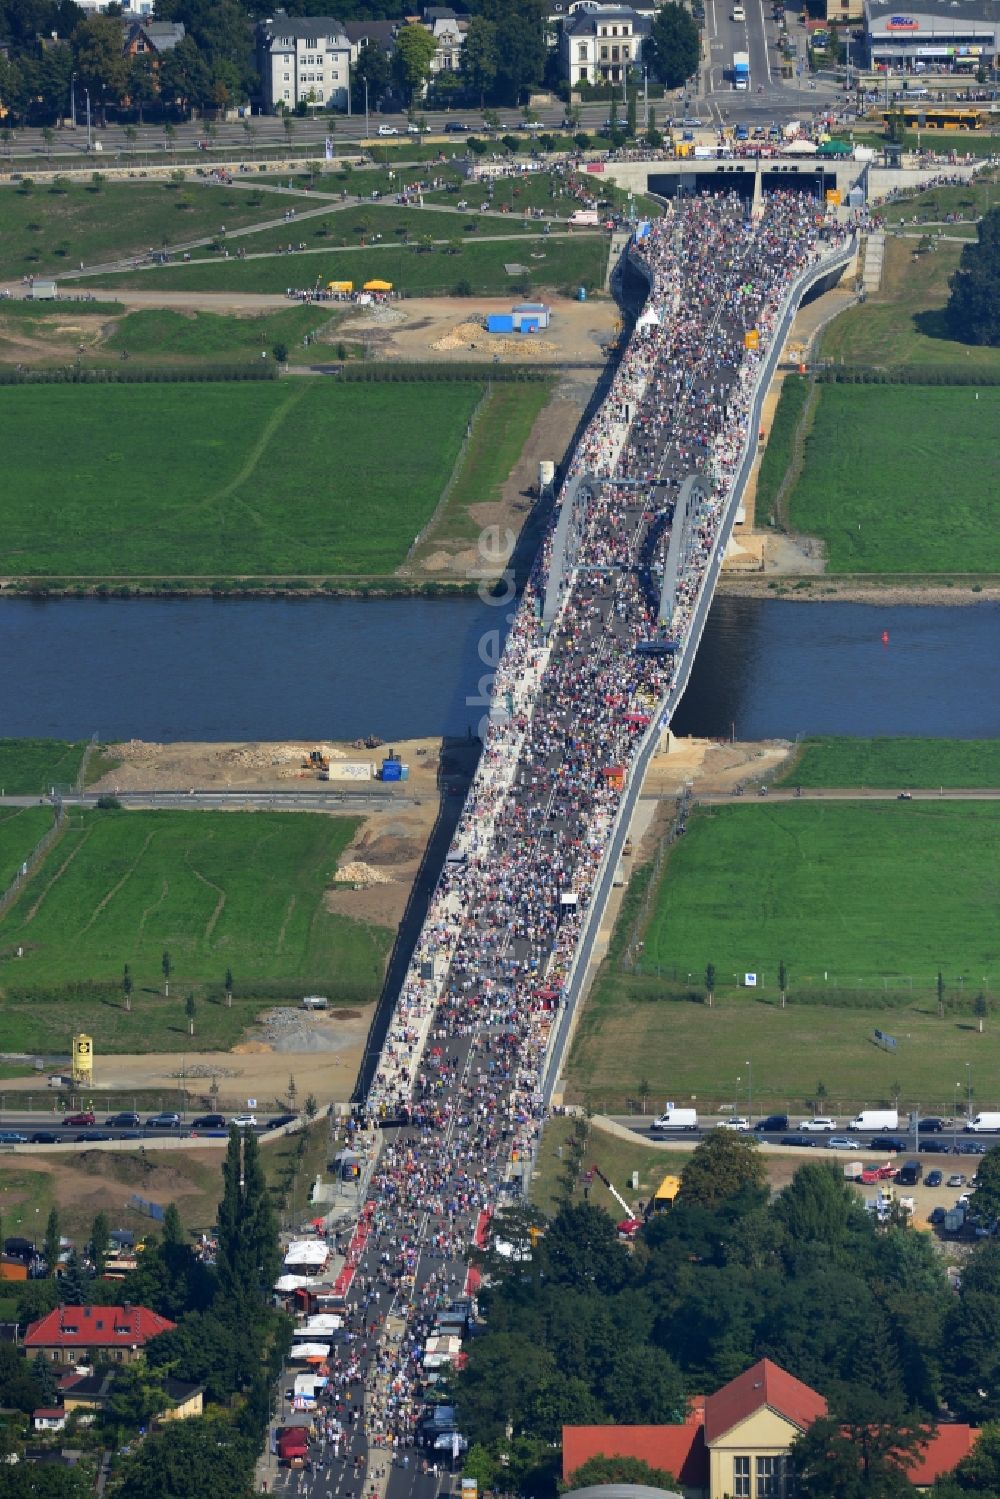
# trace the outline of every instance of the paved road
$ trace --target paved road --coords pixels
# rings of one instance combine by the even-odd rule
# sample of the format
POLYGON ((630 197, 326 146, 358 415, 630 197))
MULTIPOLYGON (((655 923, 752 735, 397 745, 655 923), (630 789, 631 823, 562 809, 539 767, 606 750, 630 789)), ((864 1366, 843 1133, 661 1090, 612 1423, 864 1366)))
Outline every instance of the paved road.
POLYGON ((858 788, 797 788, 790 786, 768 787, 766 796, 760 794, 751 784, 740 797, 733 791, 706 791, 694 793, 693 798, 694 803, 708 805, 728 803, 735 799, 752 803, 799 800, 808 801, 906 800, 939 802, 943 800, 1000 800, 1000 788, 928 788, 914 789, 901 798, 898 789, 858 788))
MULTIPOLYGON (((364 791, 331 790, 319 785, 315 789, 275 790, 231 790, 215 789, 122 791, 114 793, 124 807, 195 810, 241 807, 254 810, 313 811, 371 810, 390 807, 400 809, 420 805, 419 800, 405 792, 399 793, 380 785, 364 791)), ((59 798, 64 806, 95 807, 101 793, 67 793, 59 798)), ((0 805, 32 806, 49 802, 51 797, 5 796, 0 796, 0 805)))

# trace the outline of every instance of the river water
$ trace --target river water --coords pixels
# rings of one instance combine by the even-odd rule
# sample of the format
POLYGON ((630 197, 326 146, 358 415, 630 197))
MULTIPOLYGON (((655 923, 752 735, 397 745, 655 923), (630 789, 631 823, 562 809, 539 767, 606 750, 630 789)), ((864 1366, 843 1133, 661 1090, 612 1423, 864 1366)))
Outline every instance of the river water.
MULTIPOLYGON (((375 732, 384 739, 475 732, 484 709, 478 699, 496 652, 507 611, 470 599, 198 601, 6 600, 0 605, 0 735, 152 740, 351 739, 375 732)), ((689 687, 674 724, 679 733, 756 739, 816 733, 988 737, 1000 734, 1000 698, 995 689, 995 664, 1000 658, 1000 607, 891 607, 724 598, 715 602, 689 687)))

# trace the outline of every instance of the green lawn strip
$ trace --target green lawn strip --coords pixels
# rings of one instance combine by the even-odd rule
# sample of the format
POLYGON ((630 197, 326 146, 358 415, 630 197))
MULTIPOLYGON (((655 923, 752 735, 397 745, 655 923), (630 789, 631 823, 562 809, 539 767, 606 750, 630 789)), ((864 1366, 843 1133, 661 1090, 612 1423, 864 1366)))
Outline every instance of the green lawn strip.
POLYGON ((760 973, 772 997, 779 960, 784 960, 800 982, 821 991, 824 985, 933 985, 938 970, 979 983, 985 973, 997 980, 996 908, 1000 807, 991 802, 895 802, 777 803, 767 806, 720 806, 698 811, 668 862, 645 938, 642 971, 685 981, 689 971, 700 986, 707 962, 715 963, 722 985, 749 970, 760 973), (947 880, 927 879, 931 868, 947 869, 947 880))
POLYGON ((286 202, 270 193, 236 192, 224 186, 192 181, 183 184, 143 182, 105 182, 97 192, 92 183, 66 182, 62 189, 36 183, 28 192, 19 187, 0 188, 0 214, 5 228, 0 245, 0 280, 77 269, 81 260, 88 265, 144 254, 161 248, 218 233, 224 224, 228 229, 281 216, 286 202))
POLYGON ((8 499, 0 515, 0 544, 8 570, 30 575, 89 577, 390 574, 432 513, 451 473, 481 388, 476 382, 337 386, 327 382, 304 380, 267 384, 11 388, 0 411, 0 445, 8 455, 8 499), (184 443, 163 443, 164 427, 184 434, 184 443), (387 430, 395 434, 391 451, 384 442, 387 430), (53 447, 53 430, 63 439, 53 447))
POLYGON ((326 911, 323 897, 339 858, 358 828, 358 819, 275 813, 154 812, 112 813, 73 809, 66 832, 0 922, 0 950, 25 949, 16 965, 2 967, 4 1032, 14 1050, 48 1050, 77 1023, 109 1050, 157 1049, 180 1050, 189 1045, 183 1000, 190 991, 200 997, 195 1043, 199 1049, 230 1045, 267 1000, 294 999, 316 984, 336 1003, 364 1004, 378 994, 391 933, 326 911), (125 1013, 120 978, 128 962, 134 984, 133 1013, 125 1013), (163 995, 162 954, 167 950, 173 963, 169 998, 163 995), (234 975, 234 1008, 225 1006, 223 981, 227 967, 234 975))
MULTIPOLYGON (((250 256, 263 253, 281 254, 290 243, 295 249, 288 259, 296 259, 300 244, 313 251, 328 248, 416 244, 426 240, 460 242, 469 234, 483 235, 528 232, 519 220, 510 221, 425 207, 406 207, 367 202, 347 208, 331 208, 330 213, 255 232, 224 242, 232 254, 237 248, 250 256)), ((196 252, 199 260, 215 260, 219 257, 206 249, 196 252)), ((532 225, 534 233, 539 233, 538 225, 532 225)))
POLYGON ((167 266, 147 271, 88 277, 88 286, 137 288, 149 291, 226 291, 271 294, 323 285, 330 280, 351 279, 357 286, 372 278, 389 280, 402 293, 452 295, 460 288, 474 294, 503 295, 509 292, 522 296, 524 288, 573 288, 582 283, 593 289, 603 286, 607 260, 607 235, 590 233, 552 237, 512 230, 513 238, 473 242, 462 240, 455 254, 446 246, 435 246, 429 253, 417 247, 380 246, 323 253, 167 266), (527 268, 510 276, 504 267, 511 262, 527 268))
POLYGON ((86 748, 86 742, 70 742, 52 739, 9 738, 0 740, 0 790, 7 795, 30 795, 47 793, 55 785, 65 786, 75 784, 86 748))
POLYGON ((957 740, 926 738, 884 738, 868 739, 827 736, 806 739, 793 763, 776 779, 775 784, 800 785, 807 788, 979 788, 1000 789, 1000 740, 957 740))
POLYGON ((443 507, 422 543, 422 548, 434 548, 446 542, 477 540, 482 530, 482 525, 470 507, 498 502, 504 485, 523 452, 537 417, 551 397, 552 382, 547 380, 522 384, 502 383, 492 386, 486 400, 478 411, 461 466, 443 507))
MULTIPOLYGON (((590 1123, 581 1168, 587 1172, 595 1163, 631 1206, 649 1199, 667 1173, 679 1174, 692 1153, 683 1151, 670 1151, 645 1145, 637 1135, 628 1140, 590 1123), (631 1178, 634 1171, 639 1173, 639 1188, 632 1189, 631 1178)), ((555 1116, 546 1123, 537 1162, 538 1174, 533 1181, 530 1193, 531 1202, 549 1217, 554 1214, 565 1191, 566 1164, 579 1121, 573 1117, 555 1116)), ((623 1208, 596 1174, 589 1185, 589 1202, 604 1209, 618 1222, 625 1216, 623 1208)), ((571 1196, 578 1202, 583 1200, 583 1184, 577 1179, 571 1196)))
POLYGON ((168 359, 184 360, 205 358, 216 361, 231 362, 239 358, 259 357, 264 349, 270 359, 275 344, 284 344, 290 353, 301 347, 303 338, 335 320, 341 313, 327 304, 313 304, 264 314, 228 315, 198 311, 175 311, 167 309, 144 309, 132 312, 119 320, 106 345, 112 352, 127 349, 131 356, 141 356, 144 363, 168 359))
POLYGON ((948 337, 943 314, 949 295, 949 280, 958 267, 962 245, 942 241, 934 251, 914 256, 915 241, 890 236, 886 241, 882 288, 863 303, 846 309, 821 333, 821 357, 842 363, 883 368, 945 366, 963 371, 1000 369, 1000 350, 991 347, 966 345, 948 337))
POLYGON ((994 498, 997 491, 996 433, 1000 424, 1000 388, 835 385, 823 386, 817 414, 806 444, 804 469, 788 501, 791 529, 826 541, 829 573, 950 573, 974 570, 981 575, 1000 572, 1000 537, 994 524, 994 498))
POLYGON ((52 827, 54 815, 51 807, 25 807, 0 805, 0 895, 6 891, 23 863, 43 836, 52 827))
MULTIPOLYGON (((55 1192, 55 1180, 48 1172, 25 1169, 20 1162, 11 1157, 0 1162, 0 1201, 3 1205, 3 1231, 5 1236, 24 1236, 41 1245, 49 1211, 54 1204, 55 1192)), ((4 1284, 16 1295, 18 1287, 16 1283, 4 1284)))
POLYGON ((768 438, 758 477, 755 504, 755 523, 758 527, 774 523, 774 509, 777 497, 792 460, 794 436, 808 397, 809 380, 793 374, 784 378, 768 438))
MULTIPOLYGON (((958 185, 938 186, 917 194, 911 198, 887 204, 882 211, 887 224, 918 228, 922 221, 943 224, 950 213, 962 213, 966 219, 979 218, 992 207, 1000 203, 1000 181, 987 179, 983 174, 972 181, 958 185)), ((960 225, 944 225, 948 231, 960 225)))

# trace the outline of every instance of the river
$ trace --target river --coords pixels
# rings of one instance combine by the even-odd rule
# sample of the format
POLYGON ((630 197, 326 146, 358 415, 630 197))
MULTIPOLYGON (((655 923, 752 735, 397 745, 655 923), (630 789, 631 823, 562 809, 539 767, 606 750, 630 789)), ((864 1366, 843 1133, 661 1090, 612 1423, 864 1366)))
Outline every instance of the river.
MULTIPOLYGON (((464 733, 477 726, 484 708, 476 703, 505 623, 505 610, 466 598, 447 600, 51 600, 5 600, 0 606, 0 736, 154 740, 352 739, 374 732, 385 739, 464 733)), ((691 680, 674 725, 678 733, 745 738, 789 737, 812 733, 989 737, 1000 734, 1000 699, 991 685, 1000 653, 1000 606, 946 608, 721 598, 714 605, 691 680)))

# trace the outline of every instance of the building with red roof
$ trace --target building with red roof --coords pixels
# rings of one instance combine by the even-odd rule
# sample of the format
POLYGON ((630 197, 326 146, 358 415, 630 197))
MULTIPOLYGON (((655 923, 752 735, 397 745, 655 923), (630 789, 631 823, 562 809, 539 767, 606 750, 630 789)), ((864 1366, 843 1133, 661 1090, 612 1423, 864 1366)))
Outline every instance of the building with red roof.
POLYGON ((61 1306, 29 1326, 24 1338, 24 1349, 30 1357, 40 1353, 55 1363, 77 1363, 83 1361, 132 1362, 153 1338, 174 1328, 176 1324, 145 1307, 127 1304, 122 1306, 61 1306))
MULTIPOLYGON (((586 1461, 597 1456, 639 1458, 653 1467, 672 1473, 687 1499, 782 1499, 787 1490, 787 1457, 794 1439, 829 1411, 824 1397, 769 1360, 764 1358, 709 1397, 693 1399, 685 1421, 676 1425, 563 1427, 563 1477, 567 1482, 586 1461)), ((950 1472, 972 1449, 979 1434, 975 1429, 957 1424, 938 1428, 929 1434, 907 1476, 916 1490, 928 1489, 938 1476, 950 1472)))

